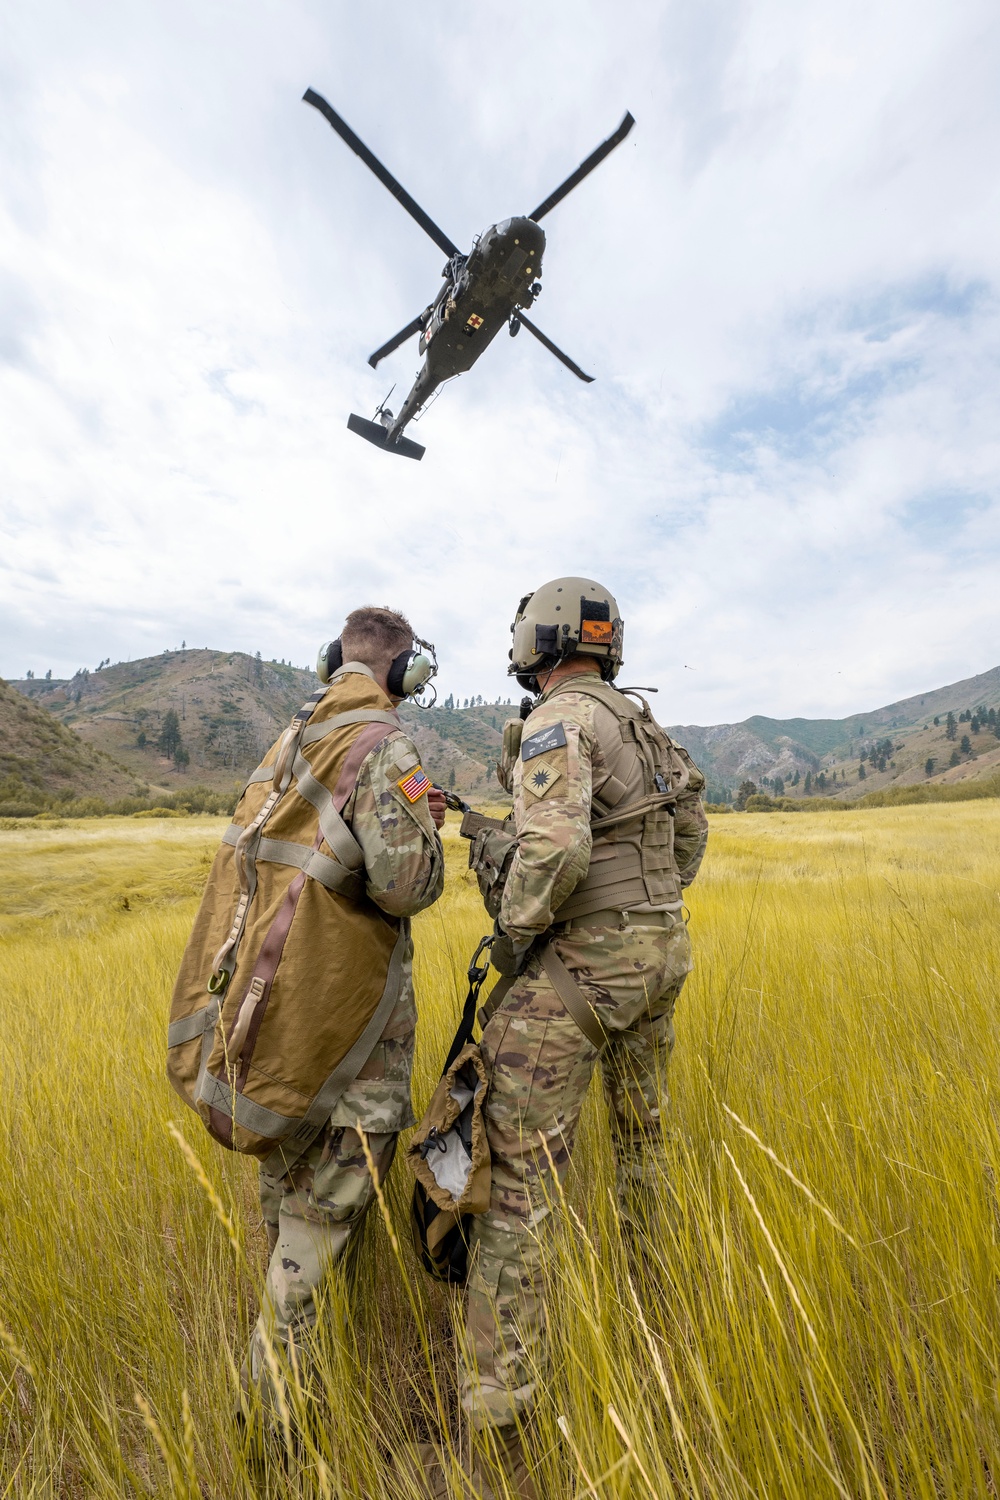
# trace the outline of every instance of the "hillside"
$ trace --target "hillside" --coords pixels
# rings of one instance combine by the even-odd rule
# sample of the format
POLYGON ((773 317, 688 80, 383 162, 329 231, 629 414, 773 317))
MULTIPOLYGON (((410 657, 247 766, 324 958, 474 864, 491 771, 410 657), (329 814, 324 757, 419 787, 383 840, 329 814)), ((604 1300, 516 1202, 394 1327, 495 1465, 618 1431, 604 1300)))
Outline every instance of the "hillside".
MULTIPOLYGON (((236 652, 186 649, 77 674, 70 680, 25 678, 12 685, 88 745, 110 754, 141 780, 173 792, 195 784, 229 792, 257 763, 297 709, 319 685, 313 672, 236 652), (179 763, 163 750, 164 721, 171 710, 177 715, 179 738, 189 760, 179 763)), ((516 710, 509 706, 481 705, 464 710, 439 707, 427 711, 405 703, 401 712, 433 777, 463 793, 486 787, 498 755, 504 718, 516 710)))
POLYGON ((826 794, 854 797, 889 786, 928 780, 949 782, 980 775, 1000 765, 1000 744, 987 723, 976 736, 969 721, 959 724, 955 740, 947 741, 945 722, 949 710, 957 717, 980 707, 1000 712, 1000 666, 974 677, 875 709, 836 719, 773 719, 758 715, 737 723, 712 726, 669 725, 671 734, 685 744, 708 777, 712 792, 724 799, 746 778, 765 786, 780 777, 786 795, 803 795, 806 774, 812 786, 818 774, 824 777, 826 794), (960 750, 962 734, 970 735, 970 752, 960 750), (890 751, 871 760, 870 751, 892 745, 890 751), (862 750, 866 755, 864 777, 858 776, 862 750), (934 771, 927 775, 927 759, 934 760, 934 771), (957 751, 958 764, 948 764, 957 751))
POLYGON ((15 686, 89 743, 110 753, 138 777, 173 791, 195 783, 221 791, 231 789, 253 766, 317 683, 311 673, 241 654, 201 650, 183 650, 81 673, 66 681, 33 679, 18 681, 15 686), (177 715, 180 738, 190 760, 180 765, 160 748, 165 718, 170 709, 177 715))
POLYGON ((137 786, 136 777, 102 751, 83 741, 68 728, 0 679, 0 812, 20 811, 43 806, 50 799, 66 800, 81 796, 96 796, 108 799, 145 792, 146 788, 137 786))
MULTIPOLYGON (((207 649, 178 651, 80 674, 67 681, 28 679, 11 684, 92 747, 113 757, 137 779, 173 791, 198 783, 228 793, 247 774, 317 683, 313 673, 277 662, 207 649), (184 754, 178 759, 163 752, 165 719, 173 709, 184 754)), ((743 780, 753 780, 760 788, 800 797, 816 790, 850 799, 889 786, 923 781, 948 782, 981 775, 1000 766, 1000 741, 993 732, 1000 705, 1000 667, 963 681, 841 719, 771 718, 757 715, 734 724, 667 726, 705 770, 712 800, 729 800, 743 780), (946 715, 969 715, 957 726, 954 740, 946 739, 946 715), (994 725, 970 718, 978 707, 994 711, 994 725)), ((493 786, 504 720, 517 712, 516 704, 496 703, 459 708, 402 706, 401 715, 414 737, 430 776, 461 793, 482 795, 493 786)))

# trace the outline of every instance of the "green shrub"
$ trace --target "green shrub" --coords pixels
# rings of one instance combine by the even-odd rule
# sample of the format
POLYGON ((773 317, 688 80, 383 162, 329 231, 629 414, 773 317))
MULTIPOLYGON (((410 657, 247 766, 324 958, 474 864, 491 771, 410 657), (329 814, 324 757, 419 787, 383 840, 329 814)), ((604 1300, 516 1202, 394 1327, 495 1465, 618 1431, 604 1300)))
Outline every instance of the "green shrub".
POLYGON ((109 812, 108 804, 102 799, 97 797, 78 797, 62 804, 60 810, 64 816, 73 818, 103 816, 107 816, 109 812))
MULTIPOLYGON (((896 787, 869 793, 863 797, 852 801, 830 798, 791 799, 787 797, 775 798, 759 793, 747 798, 746 811, 754 813, 777 812, 853 811, 922 803, 964 801, 1000 797, 1000 771, 990 776, 979 780, 954 784, 926 783, 896 787)), ((706 803, 706 811, 712 810, 706 803)))
POLYGON ((773 798, 765 794, 758 794, 747 799, 746 812, 785 812, 848 811, 864 804, 828 797, 792 798, 787 797, 773 798))
POLYGON ((17 819, 34 817, 44 810, 44 805, 37 802, 19 801, 11 800, 0 803, 0 817, 17 819))
POLYGON ((160 794, 154 805, 148 789, 140 793, 108 801, 95 796, 74 796, 67 788, 51 795, 40 795, 32 801, 32 793, 19 780, 15 786, 10 783, 17 778, 8 778, 6 783, 0 782, 0 818, 10 819, 68 817, 72 818, 118 816, 176 816, 205 814, 218 816, 230 814, 235 806, 239 789, 235 785, 230 792, 218 792, 203 786, 198 786, 164 796, 160 794))
POLYGON ((915 803, 964 801, 1000 797, 1000 772, 995 772, 991 775, 974 781, 946 784, 918 784, 910 786, 900 786, 868 794, 855 805, 865 807, 888 807, 915 803))

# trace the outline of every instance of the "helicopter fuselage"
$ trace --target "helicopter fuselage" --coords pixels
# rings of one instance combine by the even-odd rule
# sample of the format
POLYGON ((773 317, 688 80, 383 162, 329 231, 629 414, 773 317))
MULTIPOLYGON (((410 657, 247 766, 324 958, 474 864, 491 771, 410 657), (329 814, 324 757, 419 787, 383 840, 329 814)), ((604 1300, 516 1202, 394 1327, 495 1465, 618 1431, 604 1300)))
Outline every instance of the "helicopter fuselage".
POLYGON ((402 435, 404 427, 424 408, 433 392, 447 380, 470 369, 505 323, 513 336, 522 327, 580 380, 589 384, 594 378, 578 365, 521 310, 531 306, 541 289, 539 278, 546 237, 539 222, 624 141, 636 121, 627 111, 616 130, 526 216, 512 217, 491 226, 474 242, 471 252, 464 256, 456 244, 432 219, 325 99, 310 88, 302 95, 305 102, 316 109, 436 245, 449 257, 443 272, 444 284, 434 301, 368 357, 372 369, 417 333, 423 364, 398 416, 394 416, 383 399, 372 421, 351 412, 347 428, 377 446, 419 461, 426 449, 402 435))
POLYGON ((392 444, 440 384, 469 370, 504 325, 516 330, 516 309, 530 307, 541 289, 538 282, 545 245, 545 231, 531 219, 516 216, 489 227, 477 240, 468 256, 454 255, 444 268, 445 282, 434 302, 424 311, 419 346, 425 361, 398 415, 387 423, 386 444, 392 444))

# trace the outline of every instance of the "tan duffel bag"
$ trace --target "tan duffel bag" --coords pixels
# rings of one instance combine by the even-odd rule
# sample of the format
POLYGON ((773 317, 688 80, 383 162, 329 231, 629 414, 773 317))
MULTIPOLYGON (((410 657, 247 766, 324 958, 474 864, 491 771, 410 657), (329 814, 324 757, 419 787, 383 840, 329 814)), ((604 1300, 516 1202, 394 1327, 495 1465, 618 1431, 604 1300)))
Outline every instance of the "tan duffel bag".
POLYGON ((167 1074, 173 1087, 198 1114, 213 1137, 228 1148, 263 1158, 264 1171, 279 1177, 316 1136, 376 1044, 399 996, 408 934, 408 920, 389 920, 365 895, 364 854, 341 815, 367 755, 387 737, 404 737, 400 721, 366 666, 349 662, 305 704, 247 782, 217 855, 174 988, 168 1036, 167 1074))

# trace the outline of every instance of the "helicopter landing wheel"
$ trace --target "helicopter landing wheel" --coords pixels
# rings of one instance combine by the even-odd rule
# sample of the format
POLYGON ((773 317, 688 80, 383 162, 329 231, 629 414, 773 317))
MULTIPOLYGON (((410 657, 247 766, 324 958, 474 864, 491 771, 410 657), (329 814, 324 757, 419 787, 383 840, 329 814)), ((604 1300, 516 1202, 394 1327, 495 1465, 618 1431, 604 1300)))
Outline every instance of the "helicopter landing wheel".
POLYGON ((521 320, 516 314, 511 316, 509 323, 509 333, 512 338, 517 335, 521 326, 521 320))

